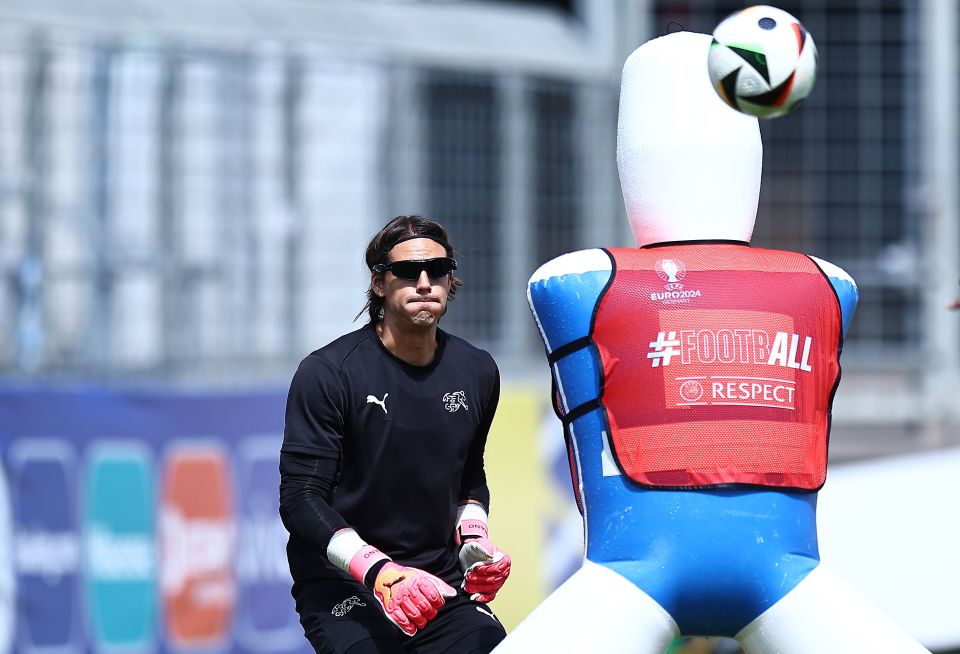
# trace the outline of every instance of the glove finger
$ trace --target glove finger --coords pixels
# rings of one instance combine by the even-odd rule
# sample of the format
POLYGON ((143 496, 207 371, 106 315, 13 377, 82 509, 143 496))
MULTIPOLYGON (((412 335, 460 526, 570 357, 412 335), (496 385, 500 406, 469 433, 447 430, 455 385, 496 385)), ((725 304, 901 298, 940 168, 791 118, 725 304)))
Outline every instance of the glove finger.
POLYGON ((477 581, 481 582, 492 581, 499 579, 503 579, 504 575, 500 572, 491 570, 492 571, 470 571, 465 575, 465 579, 471 581, 477 581))
MULTIPOLYGON (((488 570, 495 570, 501 573, 507 572, 508 573, 511 567, 511 559, 505 555, 499 558, 495 558, 493 562, 487 564, 482 567, 488 570)), ((499 552, 496 554, 503 554, 499 552)))
POLYGON ((417 631, 417 627, 412 623, 408 619, 401 623, 399 619, 394 619, 394 621, 406 635, 413 636, 417 631))
POLYGON ((421 614, 426 622, 430 622, 432 620, 436 617, 438 612, 438 608, 433 605, 428 604, 421 607, 421 614))
POLYGON ((484 543, 481 539, 473 539, 465 543, 461 548, 458 557, 460 562, 461 568, 468 568, 476 564, 490 561, 496 548, 488 542, 484 543))
POLYGON ((443 604, 443 600, 440 595, 439 588, 431 581, 433 580, 425 575, 418 579, 411 589, 414 592, 430 605, 443 604))
POLYGON ((498 551, 493 558, 487 561, 481 561, 471 564, 466 571, 469 572, 475 570, 488 570, 493 569, 500 570, 509 569, 511 564, 511 559, 498 551))
POLYGON ((504 584, 505 580, 503 577, 495 576, 496 577, 473 576, 465 578, 467 586, 473 587, 482 586, 492 586, 498 588, 504 584))
POLYGON ((510 572, 491 571, 491 574, 468 574, 464 577, 467 583, 491 583, 499 585, 503 585, 508 577, 510 572))
POLYGON ((410 598, 416 606, 420 614, 428 621, 432 620, 437 615, 437 608, 443 604, 443 599, 438 595, 436 601, 430 601, 432 600, 417 587, 416 592, 411 593, 410 598))
POLYGON ((426 625, 427 621, 423 616, 415 601, 413 596, 407 595, 400 600, 399 606, 405 615, 418 629, 422 628, 426 625))
POLYGON ((487 564, 472 568, 466 572, 465 576, 470 577, 501 577, 505 578, 509 574, 510 568, 509 563, 499 562, 495 564, 487 564))
POLYGON ((466 542, 462 547, 465 554, 473 560, 490 560, 494 555, 495 548, 492 544, 481 539, 473 539, 466 542))
POLYGON ((498 582, 481 582, 477 583, 469 582, 464 585, 464 590, 469 593, 494 593, 500 589, 503 583, 498 582))
POLYGON ((491 592, 489 593, 475 593, 470 596, 470 599, 482 603, 487 603, 491 601, 495 598, 496 592, 491 592))
POLYGON ((417 630, 413 623, 409 620, 403 611, 399 607, 389 610, 385 610, 387 617, 405 633, 411 636, 415 634, 417 630))
POLYGON ((457 591, 438 577, 432 576, 429 580, 431 586, 439 593, 439 601, 433 605, 438 607, 443 605, 445 602, 445 597, 454 597, 457 595, 457 591))

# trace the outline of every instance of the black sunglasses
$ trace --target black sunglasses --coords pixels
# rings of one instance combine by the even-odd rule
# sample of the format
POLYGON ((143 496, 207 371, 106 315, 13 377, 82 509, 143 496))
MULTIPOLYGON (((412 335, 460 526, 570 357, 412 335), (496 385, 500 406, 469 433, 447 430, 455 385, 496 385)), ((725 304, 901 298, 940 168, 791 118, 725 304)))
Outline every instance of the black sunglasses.
POLYGON ((457 269, 457 261, 451 257, 439 257, 422 260, 404 260, 383 264, 376 264, 371 271, 380 274, 390 271, 398 278, 413 281, 418 280, 422 271, 426 271, 430 279, 439 279, 457 269))

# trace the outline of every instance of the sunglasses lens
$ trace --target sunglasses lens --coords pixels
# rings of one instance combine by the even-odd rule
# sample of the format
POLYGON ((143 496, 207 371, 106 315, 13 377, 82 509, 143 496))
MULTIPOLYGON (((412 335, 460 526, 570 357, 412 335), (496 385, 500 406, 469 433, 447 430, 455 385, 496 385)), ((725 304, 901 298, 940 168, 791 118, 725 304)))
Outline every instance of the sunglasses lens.
POLYGON ((423 267, 419 262, 409 261, 399 261, 390 264, 389 268, 396 277, 407 280, 417 280, 423 267))
POLYGON ((424 268, 431 279, 437 279, 446 275, 452 270, 448 259, 443 258, 441 259, 435 259, 427 261, 424 265, 424 268))
POLYGON ((419 278, 421 271, 425 270, 431 279, 438 279, 450 273, 453 268, 452 261, 448 258, 438 258, 422 261, 399 261, 389 264, 388 269, 397 277, 402 279, 415 281, 419 278))

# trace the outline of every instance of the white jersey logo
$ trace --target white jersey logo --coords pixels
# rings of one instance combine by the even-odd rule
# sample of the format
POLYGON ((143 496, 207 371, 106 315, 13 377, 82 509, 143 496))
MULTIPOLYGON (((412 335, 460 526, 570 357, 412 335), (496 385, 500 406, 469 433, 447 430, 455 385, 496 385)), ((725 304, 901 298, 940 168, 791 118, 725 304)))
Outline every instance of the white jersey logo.
POLYGON ((461 407, 466 410, 469 410, 467 405, 464 391, 460 390, 452 393, 446 393, 443 397, 444 406, 448 412, 457 412, 461 407))
POLYGON ((682 281, 686 274, 686 267, 682 260, 675 259, 660 259, 655 264, 655 271, 661 279, 669 284, 677 283, 682 281))
POLYGON ((657 339, 649 342, 650 351, 646 354, 653 367, 669 366, 675 357, 683 364, 698 363, 705 364, 749 364, 786 367, 812 373, 810 361, 812 346, 812 337, 804 336, 802 343, 800 334, 777 331, 772 338, 767 331, 755 329, 722 329, 718 330, 703 329, 658 332, 657 339))
POLYGON ((381 400, 377 398, 373 395, 367 395, 366 400, 367 404, 372 403, 379 405, 382 408, 385 415, 387 414, 387 409, 385 405, 386 398, 388 397, 389 393, 385 393, 383 399, 381 400))
POLYGON ((664 304, 680 304, 689 303, 692 299, 701 297, 700 289, 686 289, 682 282, 686 276, 687 270, 684 262, 678 259, 662 259, 655 262, 654 268, 657 275, 666 283, 663 292, 653 291, 649 294, 651 301, 660 302, 664 304))
POLYGON ((480 606, 475 606, 476 610, 486 615, 492 619, 499 624, 499 621, 493 613, 485 609, 480 606))
POLYGON ((330 613, 337 617, 342 617, 348 613, 354 606, 365 606, 367 605, 356 596, 351 596, 342 602, 334 606, 330 613))

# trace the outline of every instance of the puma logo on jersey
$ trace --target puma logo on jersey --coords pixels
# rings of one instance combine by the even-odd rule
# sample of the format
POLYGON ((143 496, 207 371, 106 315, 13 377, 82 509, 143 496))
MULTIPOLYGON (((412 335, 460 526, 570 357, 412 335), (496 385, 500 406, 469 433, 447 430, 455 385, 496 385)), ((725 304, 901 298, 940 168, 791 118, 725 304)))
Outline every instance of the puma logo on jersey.
POLYGON ((499 621, 493 613, 479 606, 475 606, 476 610, 486 615, 495 621, 499 623, 499 621))
POLYGON ((381 400, 377 398, 373 395, 367 395, 366 400, 367 404, 372 403, 379 405, 383 409, 385 416, 387 413, 387 409, 385 403, 387 396, 388 398, 389 393, 385 393, 383 399, 381 400))

